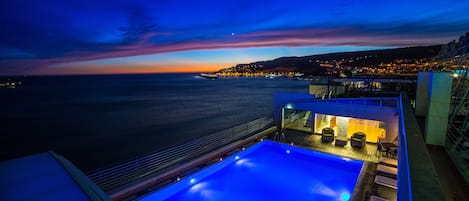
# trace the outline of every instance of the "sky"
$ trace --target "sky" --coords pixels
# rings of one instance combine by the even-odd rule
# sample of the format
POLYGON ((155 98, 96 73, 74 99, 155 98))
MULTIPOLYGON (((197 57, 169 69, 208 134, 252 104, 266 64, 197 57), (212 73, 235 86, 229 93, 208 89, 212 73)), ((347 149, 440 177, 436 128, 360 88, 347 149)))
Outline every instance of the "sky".
POLYGON ((443 44, 456 39, 469 30, 469 0, 395 0, 391 1, 369 0, 293 0, 289 1, 263 0, 151 0, 126 1, 117 0, 1 0, 0 5, 0 74, 13 75, 62 74, 151 73, 178 72, 210 72, 238 64, 271 59, 284 56, 301 56, 325 53, 366 50, 425 45, 443 44))

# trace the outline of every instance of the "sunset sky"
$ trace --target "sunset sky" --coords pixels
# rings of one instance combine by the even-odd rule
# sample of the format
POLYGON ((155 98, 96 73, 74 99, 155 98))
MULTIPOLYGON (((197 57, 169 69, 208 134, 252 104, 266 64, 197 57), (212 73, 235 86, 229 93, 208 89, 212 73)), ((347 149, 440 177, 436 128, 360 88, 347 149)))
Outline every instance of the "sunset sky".
POLYGON ((276 1, 253 0, 197 1, 159 0, 147 1, 97 0, 93 1, 83 0, 5 0, 0 2, 0 20, 2 27, 0 33, 0 74, 26 75, 43 74, 143 73, 164 72, 209 72, 237 64, 270 59, 283 56, 300 56, 324 53, 438 44, 446 43, 469 31, 469 1, 457 0, 421 0, 411 1, 403 0, 387 1, 365 0, 338 0, 316 1, 310 0, 276 1))

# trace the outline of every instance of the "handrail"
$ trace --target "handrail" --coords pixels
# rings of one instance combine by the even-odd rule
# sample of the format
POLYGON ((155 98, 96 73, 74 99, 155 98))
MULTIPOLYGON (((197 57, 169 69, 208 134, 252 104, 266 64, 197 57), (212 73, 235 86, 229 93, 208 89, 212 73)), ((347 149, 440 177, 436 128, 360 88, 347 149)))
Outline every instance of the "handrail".
POLYGON ((173 146, 167 149, 143 155, 143 156, 122 162, 107 168, 95 170, 88 173, 88 177, 105 191, 108 192, 112 190, 135 180, 162 170, 171 166, 179 164, 192 158, 203 154, 227 144, 234 141, 248 137, 254 133, 272 124, 272 118, 260 118, 255 120, 224 130, 196 139, 187 142, 179 145, 173 146))

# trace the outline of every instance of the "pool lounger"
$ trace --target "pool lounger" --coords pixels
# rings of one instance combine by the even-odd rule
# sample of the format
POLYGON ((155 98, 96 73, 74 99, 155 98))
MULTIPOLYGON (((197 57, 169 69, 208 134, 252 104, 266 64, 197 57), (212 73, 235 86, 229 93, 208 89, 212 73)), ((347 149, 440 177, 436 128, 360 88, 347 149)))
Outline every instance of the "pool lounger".
POLYGON ((377 168, 377 172, 380 172, 395 176, 397 176, 397 168, 387 166, 383 165, 378 165, 377 168))
POLYGON ((392 159, 383 157, 383 158, 380 159, 379 163, 382 164, 386 165, 391 166, 397 167, 398 165, 398 161, 396 159, 392 159))
POLYGON ((386 199, 376 196, 371 196, 370 199, 370 201, 388 201, 390 200, 386 199))
POLYGON ((374 182, 377 184, 388 187, 395 189, 397 189, 397 180, 382 176, 378 175, 377 175, 374 182))

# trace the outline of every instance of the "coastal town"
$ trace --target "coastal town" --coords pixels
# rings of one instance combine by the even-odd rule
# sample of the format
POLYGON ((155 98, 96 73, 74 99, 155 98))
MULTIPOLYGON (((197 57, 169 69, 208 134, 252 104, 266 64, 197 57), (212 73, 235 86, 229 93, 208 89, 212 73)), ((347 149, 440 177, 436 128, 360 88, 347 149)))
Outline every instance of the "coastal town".
POLYGON ((338 76, 342 77, 357 76, 414 76, 419 72, 455 72, 460 69, 465 69, 469 67, 463 62, 461 63, 461 55, 469 49, 469 33, 460 37, 458 41, 452 41, 444 45, 412 48, 400 48, 389 51, 383 50, 317 55, 302 57, 280 58, 270 61, 255 62, 247 64, 240 64, 227 68, 222 69, 215 73, 219 76, 224 77, 267 77, 271 78, 280 77, 323 76, 338 76), (313 68, 315 71, 308 71, 313 68))

